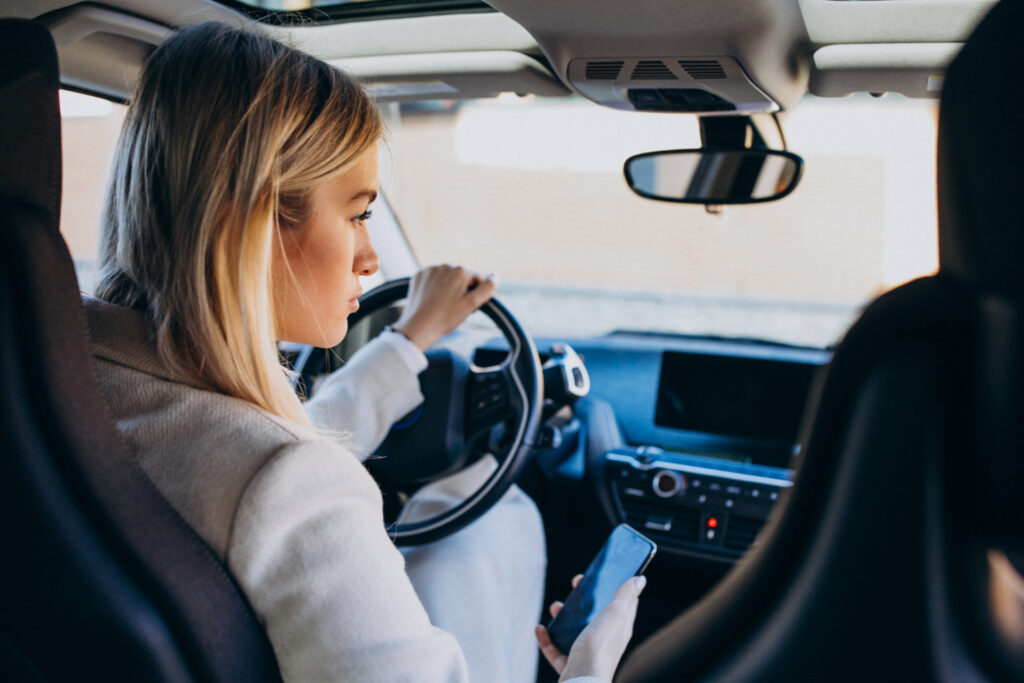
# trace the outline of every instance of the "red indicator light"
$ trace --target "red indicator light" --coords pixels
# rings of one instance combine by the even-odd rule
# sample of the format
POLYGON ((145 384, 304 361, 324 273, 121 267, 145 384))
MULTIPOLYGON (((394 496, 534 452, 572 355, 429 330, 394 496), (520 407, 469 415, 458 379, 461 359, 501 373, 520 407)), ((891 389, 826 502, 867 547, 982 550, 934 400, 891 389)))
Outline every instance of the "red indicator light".
POLYGON ((717 518, 713 517, 711 517, 707 520, 707 524, 708 528, 715 528, 719 525, 718 524, 717 518))

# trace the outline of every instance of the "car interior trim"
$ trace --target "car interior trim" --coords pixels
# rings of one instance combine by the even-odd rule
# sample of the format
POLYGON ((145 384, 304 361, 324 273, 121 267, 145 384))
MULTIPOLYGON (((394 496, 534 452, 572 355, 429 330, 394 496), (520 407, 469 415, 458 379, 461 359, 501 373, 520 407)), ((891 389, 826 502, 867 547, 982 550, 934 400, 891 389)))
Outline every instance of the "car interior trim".
POLYGON ((215 0, 221 4, 242 12, 254 19, 263 22, 284 25, 316 23, 325 24, 373 19, 474 12, 494 12, 493 8, 480 0, 374 0, 366 2, 348 2, 336 0, 335 4, 323 3, 304 9, 269 9, 239 0, 215 0))
POLYGON ((633 456, 621 453, 611 452, 604 457, 609 460, 628 464, 639 470, 667 470, 697 474, 732 480, 768 485, 783 488, 792 486, 792 480, 760 476, 729 471, 724 469, 702 467, 659 460, 645 462, 633 456))
POLYGON ((961 43, 929 43, 901 44, 885 43, 881 44, 839 44, 821 47, 813 54, 814 66, 809 83, 809 91, 818 96, 841 97, 857 92, 897 92, 910 97, 939 98, 945 70, 962 47, 961 43))
POLYGON ((571 93, 539 60, 514 51, 486 51, 391 55, 335 59, 329 62, 362 80, 378 101, 429 99, 437 99, 439 95, 446 99, 490 97, 505 92, 546 96, 566 96, 571 93), (410 89, 409 84, 442 86, 440 90, 428 88, 416 96, 415 85, 410 89))
POLYGON ((169 27, 135 16, 101 7, 89 5, 76 5, 47 15, 41 21, 49 30, 57 46, 69 45, 92 34, 101 32, 114 34, 144 42, 154 46, 158 45, 171 35, 173 31, 169 27))

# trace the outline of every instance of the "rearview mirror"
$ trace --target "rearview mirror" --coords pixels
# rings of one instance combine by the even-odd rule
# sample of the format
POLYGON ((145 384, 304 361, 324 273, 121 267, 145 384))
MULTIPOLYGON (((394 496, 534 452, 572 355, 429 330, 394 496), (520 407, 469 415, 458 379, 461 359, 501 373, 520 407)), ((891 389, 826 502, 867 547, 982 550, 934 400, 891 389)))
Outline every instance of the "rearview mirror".
POLYGON ((767 149, 722 149, 705 148, 652 152, 633 156, 625 162, 624 171, 627 182, 635 193, 646 198, 673 202, 712 205, 760 203, 780 199, 794 190, 801 175, 803 160, 798 156, 789 152, 767 149))

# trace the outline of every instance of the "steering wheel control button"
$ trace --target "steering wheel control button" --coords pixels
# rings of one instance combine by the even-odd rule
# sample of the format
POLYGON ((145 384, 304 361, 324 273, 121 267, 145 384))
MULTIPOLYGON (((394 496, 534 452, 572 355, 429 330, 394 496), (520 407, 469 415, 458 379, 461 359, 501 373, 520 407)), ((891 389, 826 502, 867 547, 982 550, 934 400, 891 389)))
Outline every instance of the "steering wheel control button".
POLYGON ((473 433, 489 428, 498 422, 507 412, 509 387, 505 376, 500 372, 474 372, 469 375, 470 380, 467 384, 467 400, 466 407, 468 432, 473 433))
POLYGON ((661 498, 671 498, 685 491, 686 486, 685 481, 679 473, 669 470, 661 470, 656 472, 652 480, 652 487, 655 494, 661 498))

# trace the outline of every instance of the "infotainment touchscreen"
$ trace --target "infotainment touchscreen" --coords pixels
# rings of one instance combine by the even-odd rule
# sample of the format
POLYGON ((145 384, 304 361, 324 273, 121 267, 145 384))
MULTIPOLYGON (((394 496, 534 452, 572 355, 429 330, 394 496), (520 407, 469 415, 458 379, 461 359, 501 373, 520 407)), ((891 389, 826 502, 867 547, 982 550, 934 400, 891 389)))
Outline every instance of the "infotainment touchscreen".
POLYGON ((811 383, 817 364, 756 358, 717 356, 667 351, 663 353, 655 419, 656 425, 717 435, 795 443, 811 383))

